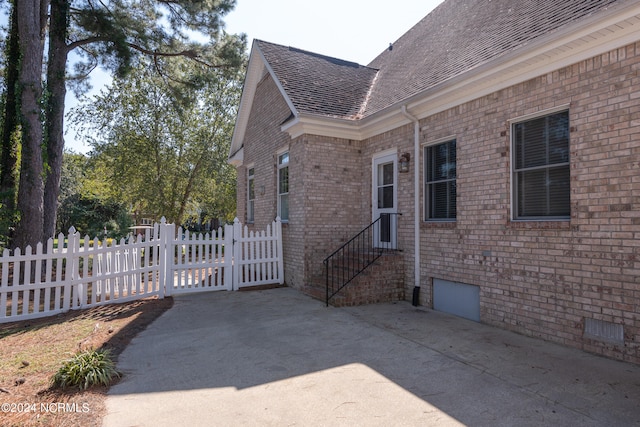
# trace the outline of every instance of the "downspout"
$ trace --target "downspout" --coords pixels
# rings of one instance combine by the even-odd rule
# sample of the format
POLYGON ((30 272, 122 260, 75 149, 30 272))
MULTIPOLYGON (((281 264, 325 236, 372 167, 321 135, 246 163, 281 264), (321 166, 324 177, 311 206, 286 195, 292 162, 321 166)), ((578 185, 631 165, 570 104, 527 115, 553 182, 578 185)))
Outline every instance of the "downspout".
POLYGON ((414 126, 414 285, 412 303, 415 307, 419 305, 420 282, 420 222, 419 171, 418 163, 420 151, 419 134, 420 129, 418 119, 408 112, 406 105, 402 105, 401 110, 403 115, 413 122, 414 126))

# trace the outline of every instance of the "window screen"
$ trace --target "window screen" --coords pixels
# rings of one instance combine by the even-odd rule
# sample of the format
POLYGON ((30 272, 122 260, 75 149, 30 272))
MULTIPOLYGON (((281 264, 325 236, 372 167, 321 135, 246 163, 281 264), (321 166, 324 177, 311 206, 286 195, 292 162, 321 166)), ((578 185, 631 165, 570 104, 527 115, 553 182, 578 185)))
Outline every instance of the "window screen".
POLYGON ((570 218, 570 178, 569 155, 569 117, 568 110, 522 122, 513 124, 512 128, 513 142, 513 181, 514 219, 551 219, 555 218, 562 219, 570 218))
POLYGON ((447 142, 431 146, 425 147, 424 151, 425 167, 425 220, 452 220, 456 218, 456 140, 452 140, 447 142))
POLYGON ((288 167, 289 159, 289 153, 284 153, 278 156, 278 215, 282 221, 288 221, 289 217, 289 202, 288 198, 289 192, 289 171, 288 167))

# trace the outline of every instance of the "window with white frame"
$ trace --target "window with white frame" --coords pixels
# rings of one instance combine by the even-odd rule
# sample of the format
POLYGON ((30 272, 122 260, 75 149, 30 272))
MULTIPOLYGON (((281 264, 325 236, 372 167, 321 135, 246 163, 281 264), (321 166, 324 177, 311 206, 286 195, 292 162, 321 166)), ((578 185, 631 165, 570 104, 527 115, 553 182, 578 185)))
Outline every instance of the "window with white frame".
POLYGON ((533 220, 568 219, 570 215, 570 174, 569 151, 569 111, 562 111, 522 121, 512 124, 512 160, 513 220, 533 220))
POLYGON ((288 221, 289 217, 289 153, 287 152, 278 155, 278 215, 283 222, 288 221))
POLYGON ((425 180, 424 191, 425 213, 425 221, 447 220, 456 220, 456 140, 452 139, 445 142, 435 144, 424 147, 424 162, 425 180))
POLYGON ((247 176, 247 222, 253 223, 255 219, 255 171, 253 167, 248 169, 247 176))

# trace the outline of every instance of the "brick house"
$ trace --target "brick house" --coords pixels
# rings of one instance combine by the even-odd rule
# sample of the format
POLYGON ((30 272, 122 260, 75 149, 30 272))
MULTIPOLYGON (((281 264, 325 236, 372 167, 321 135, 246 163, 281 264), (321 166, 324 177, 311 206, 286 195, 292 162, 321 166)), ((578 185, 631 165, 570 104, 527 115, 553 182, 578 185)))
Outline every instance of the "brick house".
POLYGON ((374 262, 375 273, 347 285, 341 304, 404 299, 478 321, 618 359, 640 363, 640 1, 557 0, 447 0, 366 66, 262 41, 253 44, 230 155, 238 171, 238 217, 259 228, 281 215, 284 224, 285 278, 288 285, 320 298, 324 297, 323 258, 382 215, 391 231, 393 254, 374 262))

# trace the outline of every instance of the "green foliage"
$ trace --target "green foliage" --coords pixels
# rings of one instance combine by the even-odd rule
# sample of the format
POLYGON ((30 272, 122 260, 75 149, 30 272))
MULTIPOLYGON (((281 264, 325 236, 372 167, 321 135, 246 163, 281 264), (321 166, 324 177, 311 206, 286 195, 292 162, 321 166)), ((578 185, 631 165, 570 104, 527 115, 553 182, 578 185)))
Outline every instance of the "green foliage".
POLYGON ((87 235, 91 237, 103 237, 106 228, 108 237, 117 238, 123 237, 128 233, 128 228, 131 224, 131 220, 126 208, 122 203, 101 199, 95 196, 78 194, 74 194, 73 196, 66 198, 59 209, 58 222, 59 229, 65 234, 72 225, 82 236, 87 235))
POLYGON ((228 220, 235 213, 235 169, 226 162, 241 91, 242 75, 241 70, 209 69, 205 77, 199 68, 190 61, 173 61, 171 74, 182 76, 177 80, 168 80, 157 74, 157 64, 140 64, 127 78, 115 79, 112 86, 95 98, 93 102, 82 105, 71 113, 71 122, 82 132, 94 138, 90 142, 93 162, 101 165, 104 180, 109 183, 110 198, 122 201, 134 211, 153 218, 166 217, 169 222, 182 223, 187 217, 198 216, 204 211, 213 218, 228 220))
MULTIPOLYGON (((4 72, 0 84, 0 90, 5 93, 4 101, 21 97, 8 95, 10 87, 24 93, 34 92, 33 97, 39 104, 24 105, 22 115, 30 119, 28 125, 22 128, 22 142, 25 162, 19 172, 24 181, 21 186, 0 184, 0 192, 6 194, 7 187, 23 193, 18 199, 21 215, 7 215, 0 219, 0 235, 8 236, 9 225, 16 225, 14 242, 33 243, 53 231, 58 205, 58 183, 63 145, 63 127, 65 88, 70 88, 79 97, 90 88, 88 76, 98 66, 121 78, 138 65, 139 58, 145 58, 153 63, 156 74, 166 80, 184 79, 184 83, 202 86, 207 79, 208 70, 215 69, 234 74, 244 62, 246 36, 225 34, 223 18, 236 5, 236 0, 151 0, 147 1, 127 0, 110 0, 102 3, 89 0, 53 0, 42 4, 49 6, 41 10, 33 2, 7 2, 12 10, 17 4, 26 5, 21 23, 41 23, 40 33, 34 25, 16 25, 16 47, 18 38, 29 44, 22 52, 18 51, 13 59, 9 53, 1 67, 4 72), (32 64, 21 69, 30 72, 30 81, 22 79, 13 85, 9 79, 10 71, 17 71, 19 63, 28 59, 32 64), (192 62, 188 75, 180 72, 182 66, 174 64, 186 59, 192 62), (45 46, 49 47, 49 53, 42 52, 45 46), (40 159, 41 149, 45 156, 40 159), (43 192, 41 184, 47 185, 43 192)), ((5 212, 13 199, 8 195, 0 203, 5 212)), ((116 231, 111 218, 101 224, 116 231)), ((96 196, 101 201, 105 201, 105 191, 96 196)), ((123 222, 116 221, 121 234, 123 222)), ((5 120, 1 127, 10 128, 5 120)), ((11 112, 18 112, 21 108, 12 108, 11 112)), ((6 171, 10 168, 0 166, 0 170, 6 171)), ((172 95, 179 97, 179 90, 172 95)))
POLYGON ((108 386, 114 378, 119 378, 120 374, 116 369, 115 364, 111 359, 109 351, 105 350, 87 350, 77 354, 72 358, 63 363, 61 367, 52 379, 52 386, 64 389, 68 387, 76 388, 83 390, 96 385, 101 385, 108 386))
POLYGON ((117 238, 125 237, 128 233, 128 227, 132 225, 132 220, 127 205, 112 198, 109 192, 104 190, 104 184, 100 179, 101 168, 95 168, 95 161, 81 154, 65 152, 64 156, 60 189, 60 205, 58 211, 57 230, 66 234, 72 225, 82 235, 104 237, 105 229, 108 237, 117 238))
POLYGON ((169 76, 168 68, 176 57, 188 58, 205 69, 212 66, 236 69, 243 63, 245 36, 228 35, 222 31, 224 26, 223 17, 235 7, 236 0, 216 0, 196 1, 190 0, 154 1, 114 0, 102 3, 85 0, 68 1, 70 7, 69 43, 82 49, 74 49, 77 61, 74 65, 74 74, 70 82, 72 87, 78 94, 87 89, 86 77, 97 66, 112 71, 117 78, 125 77, 135 66, 140 57, 153 58, 157 72, 165 76, 169 76))
MULTIPOLYGON (((0 252, 4 249, 10 247, 10 242, 13 226, 17 221, 19 217, 19 214, 17 210, 8 208, 1 203, 0 204, 0 252)), ((0 199, 2 196, 0 194, 0 199)))

